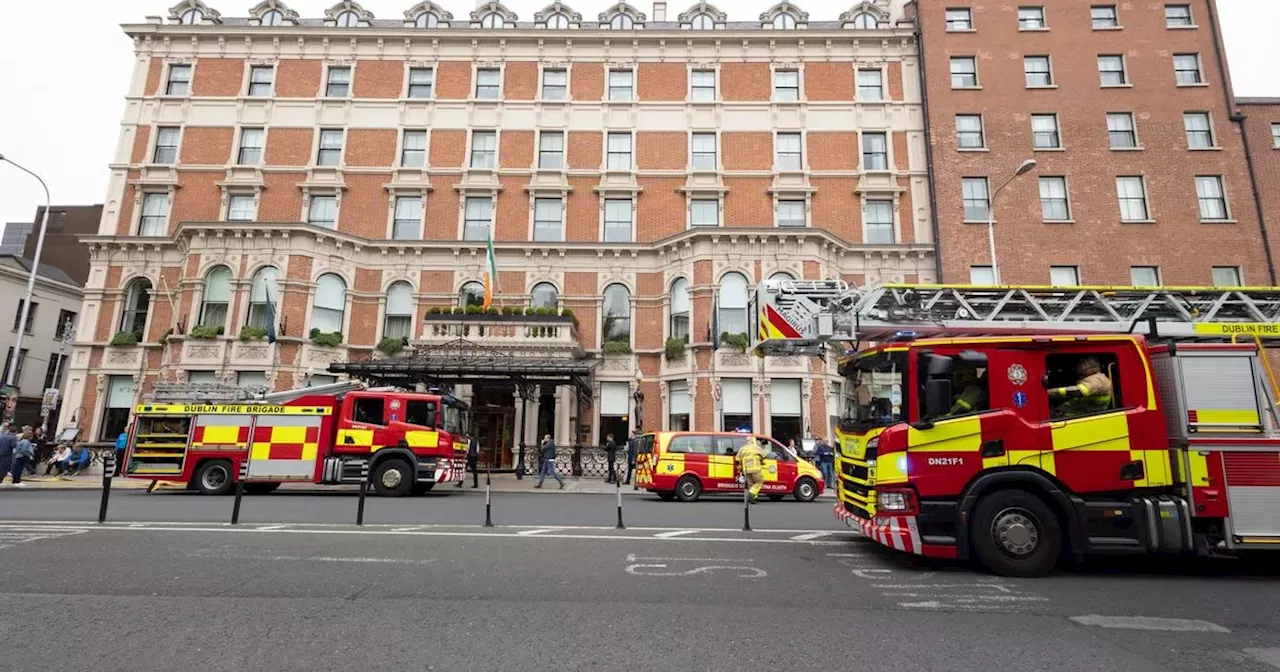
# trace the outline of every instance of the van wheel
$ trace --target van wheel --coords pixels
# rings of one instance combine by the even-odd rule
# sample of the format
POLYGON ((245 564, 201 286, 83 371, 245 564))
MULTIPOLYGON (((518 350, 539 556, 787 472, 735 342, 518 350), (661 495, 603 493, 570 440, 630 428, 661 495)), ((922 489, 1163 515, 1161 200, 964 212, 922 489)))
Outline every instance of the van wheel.
POLYGON ((401 459, 388 459, 378 464, 374 470, 372 480, 376 494, 385 497, 398 497, 410 494, 414 485, 413 478, 413 471, 409 463, 401 459))
POLYGON ((801 477, 796 483, 793 495, 796 500, 802 502, 812 502, 817 498, 818 492, 815 481, 809 477, 801 477))
POLYGON ((982 497, 975 508, 971 520, 970 535, 975 556, 982 565, 995 574, 1016 577, 1039 577, 1050 573, 1056 564, 1062 548, 1062 531, 1056 515, 1044 501, 1035 495, 1019 490, 1000 490, 982 497))
POLYGON ((677 482, 676 489, 676 497, 683 502, 692 502, 698 500, 702 492, 702 487, 697 477, 690 475, 686 475, 677 482))
POLYGON ((232 490, 234 483, 231 464, 226 460, 212 460, 201 464, 196 473, 194 479, 195 489, 202 494, 211 495, 226 495, 232 490))
POLYGON ((664 491, 654 493, 663 501, 673 501, 676 497, 676 493, 664 491))

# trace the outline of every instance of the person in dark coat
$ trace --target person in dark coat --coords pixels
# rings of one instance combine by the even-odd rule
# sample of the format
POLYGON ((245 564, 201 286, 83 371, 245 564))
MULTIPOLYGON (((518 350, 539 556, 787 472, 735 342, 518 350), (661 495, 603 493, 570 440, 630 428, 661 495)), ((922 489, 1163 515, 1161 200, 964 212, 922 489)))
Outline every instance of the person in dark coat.
MULTIPOLYGON (((473 475, 473 484, 472 488, 478 488, 478 458, 480 450, 480 443, 478 438, 466 434, 465 438, 467 442, 466 467, 473 475)), ((464 478, 459 480, 457 487, 461 488, 465 479, 465 472, 464 478)))
MULTIPOLYGON (((638 455, 638 439, 634 430, 630 434, 627 445, 627 472, 624 484, 631 484, 634 473, 638 455)), ((633 485, 633 490, 638 487, 633 485)))
POLYGON ((615 483, 618 478, 616 467, 616 459, 618 448, 612 434, 607 434, 605 448, 608 465, 608 472, 607 483, 615 483))

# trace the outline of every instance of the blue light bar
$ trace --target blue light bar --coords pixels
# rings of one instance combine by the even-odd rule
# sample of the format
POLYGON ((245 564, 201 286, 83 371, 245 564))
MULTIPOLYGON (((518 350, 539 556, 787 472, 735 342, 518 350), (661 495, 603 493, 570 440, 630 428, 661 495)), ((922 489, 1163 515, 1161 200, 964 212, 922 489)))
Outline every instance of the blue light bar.
POLYGON ((914 331, 898 331, 890 338, 890 342, 901 342, 912 341, 916 339, 918 335, 918 333, 914 331))

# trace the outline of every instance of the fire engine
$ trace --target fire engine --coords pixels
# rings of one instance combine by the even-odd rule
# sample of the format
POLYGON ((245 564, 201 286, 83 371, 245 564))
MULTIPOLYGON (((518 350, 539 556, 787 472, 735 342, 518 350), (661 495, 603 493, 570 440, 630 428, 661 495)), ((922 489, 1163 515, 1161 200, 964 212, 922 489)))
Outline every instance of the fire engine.
POLYGON ((1280 288, 1196 288, 886 285, 852 288, 840 281, 768 281, 757 288, 751 301, 759 322, 753 345, 758 354, 828 354, 841 342, 852 346, 837 356, 844 407, 838 424, 836 517, 876 542, 911 554, 976 561, 996 574, 1039 577, 1061 560, 1095 554, 1164 554, 1237 555, 1253 550, 1280 549, 1280 397, 1263 339, 1280 337, 1280 288), (1085 373, 1105 375, 1110 388, 1094 376, 1092 393, 1080 384, 1085 373), (1077 403, 1061 402, 1062 390, 1074 390, 1077 403))
POLYGON ((439 483, 460 482, 464 473, 466 447, 461 438, 467 423, 468 405, 447 394, 408 392, 390 389, 369 389, 358 383, 336 383, 249 398, 241 389, 196 384, 159 386, 151 401, 137 405, 129 434, 123 474, 128 477, 176 482, 205 494, 227 494, 243 472, 247 493, 268 493, 283 483, 358 484, 366 468, 375 493, 386 497, 426 492, 439 483))

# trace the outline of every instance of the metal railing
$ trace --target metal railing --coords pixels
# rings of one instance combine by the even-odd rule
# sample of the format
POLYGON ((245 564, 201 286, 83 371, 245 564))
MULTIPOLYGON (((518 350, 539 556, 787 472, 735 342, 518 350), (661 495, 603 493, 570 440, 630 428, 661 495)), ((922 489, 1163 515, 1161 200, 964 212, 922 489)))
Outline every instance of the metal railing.
MULTIPOLYGON (((555 469, 559 475, 575 478, 606 479, 609 475, 609 466, 608 451, 602 446, 578 445, 556 445, 555 469)), ((537 477, 541 468, 540 447, 536 445, 526 445, 523 449, 524 475, 537 477)), ((627 454, 626 443, 619 444, 613 461, 617 475, 622 478, 626 478, 627 462, 627 454)))

